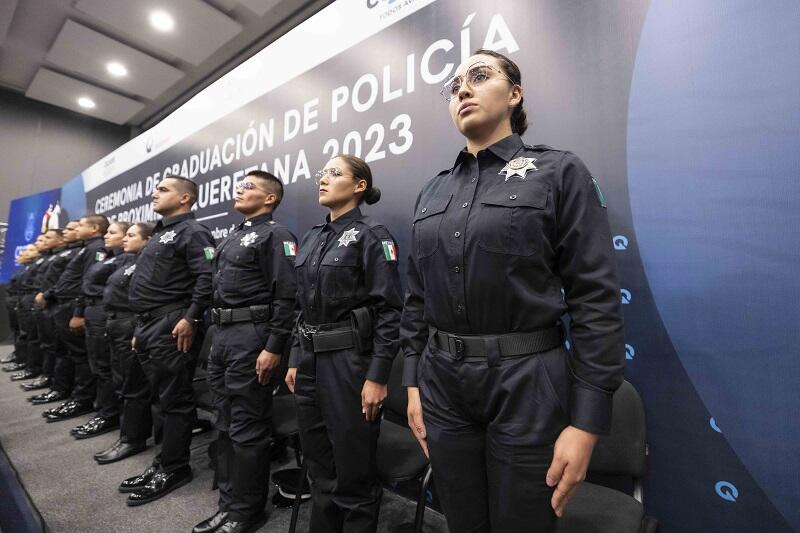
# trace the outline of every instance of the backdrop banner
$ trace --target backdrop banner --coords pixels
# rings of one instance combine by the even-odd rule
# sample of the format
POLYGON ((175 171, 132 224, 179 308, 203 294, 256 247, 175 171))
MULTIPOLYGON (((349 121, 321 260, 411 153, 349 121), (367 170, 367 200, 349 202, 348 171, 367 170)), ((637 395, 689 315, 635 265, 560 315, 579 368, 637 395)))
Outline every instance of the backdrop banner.
POLYGON ((672 1, 652 0, 564 1, 347 0, 335 2, 217 81, 157 125, 81 173, 88 209, 117 219, 155 221, 149 199, 158 181, 172 174, 187 176, 199 184, 198 216, 220 240, 242 219, 231 207, 235 186, 250 168, 276 173, 285 183, 285 198, 275 215, 299 236, 324 219, 313 176, 334 155, 346 152, 366 158, 383 193, 382 202, 365 210, 387 224, 396 237, 404 271, 414 202, 423 184, 441 170, 451 167, 464 142, 453 126, 440 89, 459 63, 481 46, 505 52, 521 66, 530 124, 525 141, 575 151, 587 164, 605 191, 621 276, 626 323, 627 376, 644 398, 648 421, 649 469, 645 492, 647 512, 660 519, 667 531, 787 531, 800 528, 800 426, 794 420, 800 404, 797 392, 800 284, 794 274, 800 257, 799 156, 800 8, 791 0, 775 0, 768 9, 744 0, 672 1))

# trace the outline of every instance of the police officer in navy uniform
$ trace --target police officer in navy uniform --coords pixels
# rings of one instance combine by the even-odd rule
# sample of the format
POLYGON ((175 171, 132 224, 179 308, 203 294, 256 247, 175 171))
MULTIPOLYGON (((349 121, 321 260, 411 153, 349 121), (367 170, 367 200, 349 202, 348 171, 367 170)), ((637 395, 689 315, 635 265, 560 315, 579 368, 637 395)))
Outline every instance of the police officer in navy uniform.
POLYGON ((120 414, 119 409, 120 399, 114 387, 114 381, 122 381, 112 375, 116 369, 112 368, 106 329, 106 315, 102 300, 103 292, 108 278, 119 266, 119 256, 122 250, 122 241, 129 226, 128 222, 118 221, 110 224, 104 236, 104 248, 97 252, 96 262, 88 269, 82 283, 84 315, 87 352, 91 370, 96 383, 96 401, 98 413, 87 422, 72 429, 71 434, 77 439, 85 439, 111 431, 118 427, 120 414))
MULTIPOLYGON (((13 335, 14 346, 14 350, 9 354, 0 359, 0 365, 12 364, 17 362, 17 352, 19 333, 19 325, 17 313, 17 306, 19 302, 20 291, 19 282, 19 278, 24 269, 17 268, 11 277, 7 286, 5 302, 7 311, 9 318, 9 325, 13 335)), ((21 264, 18 256, 17 265, 21 264)))
POLYGON ((151 413, 151 389, 140 363, 131 346, 136 321, 134 313, 130 310, 129 293, 130 280, 136 268, 136 260, 139 253, 152 235, 153 225, 148 223, 136 223, 128 228, 123 239, 123 253, 117 257, 117 268, 109 277, 104 288, 102 301, 106 312, 106 331, 110 355, 114 388, 116 395, 122 398, 122 409, 119 439, 110 446, 94 455, 94 459, 100 464, 106 464, 118 461, 139 453, 145 449, 147 439, 151 436, 153 424, 151 413))
POLYGON ((129 297, 132 310, 139 316, 132 343, 154 393, 158 398, 158 406, 164 422, 161 450, 150 467, 141 474, 124 480, 118 489, 129 494, 127 504, 133 506, 150 502, 187 483, 193 478, 189 463, 192 426, 195 414, 195 407, 192 380, 198 352, 202 343, 202 317, 211 300, 211 263, 215 249, 213 237, 207 228, 196 221, 191 209, 197 198, 197 185, 189 179, 172 175, 159 182, 153 194, 153 209, 163 217, 157 224, 153 236, 141 252, 131 279, 129 297))
POLYGON ((214 396, 219 434, 217 443, 218 459, 217 477, 220 496, 217 513, 195 526, 193 533, 215 532, 238 533, 254 531, 263 524, 268 490, 269 463, 268 450, 271 432, 272 388, 267 385, 281 361, 284 348, 291 345, 296 288, 294 266, 296 239, 286 227, 273 220, 273 213, 283 197, 283 184, 273 175, 256 169, 237 184, 233 207, 246 218, 217 247, 214 264, 212 321, 216 328, 207 368, 208 381, 214 396))
POLYGON ((604 199, 595 179, 576 155, 544 146, 527 146, 520 137, 527 127, 518 66, 500 53, 480 50, 462 64, 443 90, 455 126, 466 137, 467 147, 457 155, 454 166, 426 183, 416 203, 402 331, 405 352, 404 383, 408 387, 410 427, 431 459, 435 484, 451 532, 491 532, 552 531, 568 500, 585 474, 597 436, 609 431, 613 393, 623 381, 623 329, 619 290, 604 199), (565 349, 559 319, 566 312, 571 318, 571 351, 565 349))
POLYGON ((63 273, 54 287, 42 294, 48 306, 53 306, 52 313, 56 335, 65 349, 70 361, 69 366, 62 364, 62 372, 57 368, 53 387, 58 393, 65 394, 69 387, 70 369, 73 377, 71 399, 53 409, 48 410, 42 413, 48 423, 71 418, 91 412, 94 408, 95 390, 95 382, 89 363, 84 329, 86 324, 83 315, 84 305, 82 291, 82 284, 85 274, 93 264, 104 258, 103 245, 103 236, 108 228, 108 220, 104 215, 90 214, 79 219, 76 232, 83 246, 72 256, 63 273))
MULTIPOLYGON (((77 235, 78 220, 68 221, 61 234, 61 245, 56 248, 47 263, 42 278, 40 291, 35 297, 35 308, 34 315, 37 320, 37 327, 39 335, 39 344, 42 360, 42 376, 30 382, 20 385, 25 390, 36 390, 54 386, 56 372, 58 368, 62 390, 71 390, 73 375, 72 363, 61 341, 55 332, 55 324, 53 318, 54 306, 48 306, 43 294, 54 288, 64 271, 71 258, 78 252, 82 245, 77 235)), ((51 391, 29 398, 29 400, 43 401, 42 396, 50 395, 61 399, 61 393, 51 391)))
POLYGON ((23 267, 17 279, 18 287, 18 301, 15 309, 20 331, 15 349, 16 353, 15 361, 6 365, 2 369, 6 372, 24 371, 27 365, 28 356, 29 352, 35 349, 34 343, 36 339, 36 330, 31 313, 32 298, 35 293, 32 285, 41 264, 38 250, 34 244, 28 244, 21 253, 18 260, 23 267))
POLYGON ((375 452, 380 429, 381 405, 387 394, 386 385, 399 344, 399 324, 402 296, 397 267, 397 248, 393 238, 384 225, 362 214, 358 206, 362 201, 372 205, 380 199, 380 192, 373 184, 370 168, 363 160, 349 155, 342 155, 332 159, 318 175, 319 203, 330 210, 325 223, 317 225, 304 236, 296 261, 298 306, 301 312, 285 382, 296 396, 302 447, 312 482, 312 509, 310 530, 314 532, 376 532, 382 489, 376 475, 375 452))
POLYGON ((44 310, 35 303, 35 295, 43 288, 49 269, 58 259, 57 251, 63 243, 60 229, 49 229, 40 236, 41 244, 39 248, 42 262, 39 266, 33 288, 34 293, 30 298, 31 307, 32 327, 36 327, 36 346, 28 355, 27 365, 24 371, 12 377, 12 380, 26 380, 38 377, 43 372, 44 358, 44 352, 49 349, 48 345, 52 343, 52 327, 44 320, 44 310))

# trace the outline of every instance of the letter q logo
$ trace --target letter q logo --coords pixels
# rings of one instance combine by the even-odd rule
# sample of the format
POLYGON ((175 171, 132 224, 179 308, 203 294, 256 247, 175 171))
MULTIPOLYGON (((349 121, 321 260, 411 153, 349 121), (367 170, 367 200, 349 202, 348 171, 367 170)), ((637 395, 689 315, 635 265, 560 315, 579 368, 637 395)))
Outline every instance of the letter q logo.
POLYGON ((719 497, 727 501, 736 502, 738 495, 738 491, 736 487, 729 482, 725 481, 720 481, 715 484, 715 490, 719 497))
POLYGON ((626 305, 631 303, 632 295, 629 290, 623 288, 620 292, 621 292, 621 303, 626 305))
POLYGON ((629 242, 627 238, 623 235, 618 235, 613 237, 613 241, 614 249, 619 251, 626 250, 628 247, 629 242))

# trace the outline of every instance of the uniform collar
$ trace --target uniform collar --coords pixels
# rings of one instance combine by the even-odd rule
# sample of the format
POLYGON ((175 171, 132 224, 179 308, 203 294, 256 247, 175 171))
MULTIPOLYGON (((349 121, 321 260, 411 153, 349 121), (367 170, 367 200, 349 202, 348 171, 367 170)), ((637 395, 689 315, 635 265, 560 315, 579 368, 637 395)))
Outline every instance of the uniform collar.
POLYGON ((330 215, 326 216, 327 225, 330 226, 333 231, 337 233, 343 230, 345 226, 356 220, 361 219, 363 216, 358 206, 354 208, 333 221, 330 220, 330 215))
POLYGON ((272 213, 265 213, 248 219, 239 224, 238 230, 244 227, 251 227, 263 223, 267 223, 273 221, 272 213))
MULTIPOLYGON (((487 150, 505 162, 507 162, 518 156, 519 153, 525 145, 521 138, 516 132, 502 139, 478 152, 478 156, 487 150)), ((458 154, 454 167, 458 165, 464 158, 472 156, 465 146, 458 154)))
POLYGON ((167 227, 178 223, 187 220, 194 219, 195 217, 194 212, 189 212, 187 213, 182 213, 171 217, 163 218, 157 223, 157 229, 161 227, 167 227))

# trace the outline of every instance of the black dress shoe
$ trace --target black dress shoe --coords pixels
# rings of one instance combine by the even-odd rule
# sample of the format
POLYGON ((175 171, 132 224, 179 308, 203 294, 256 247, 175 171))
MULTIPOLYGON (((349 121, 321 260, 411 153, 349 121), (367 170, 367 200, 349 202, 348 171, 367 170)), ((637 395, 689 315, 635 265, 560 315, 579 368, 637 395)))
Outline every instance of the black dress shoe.
POLYGON ((17 353, 13 352, 12 353, 0 359, 0 364, 4 365, 16 362, 16 354, 17 353))
POLYGON ((93 410, 93 401, 73 401, 57 411, 45 417, 48 423, 69 419, 89 413, 93 410))
POLYGON ((40 376, 40 377, 28 383, 20 384, 20 387, 25 391, 30 391, 37 390, 49 387, 50 383, 50 378, 46 376, 40 376))
POLYGON ((2 367, 3 372, 14 372, 19 371, 25 369, 26 365, 25 363, 18 362, 16 363, 11 363, 7 365, 2 367))
POLYGON ((129 495, 127 501, 127 506, 137 506, 157 500, 172 491, 190 482, 193 477, 191 467, 187 465, 171 472, 166 472, 160 471, 154 474, 143 488, 129 495))
POLYGON ((132 493, 144 488, 153 476, 158 472, 159 466, 157 465, 150 465, 142 474, 125 479, 120 485, 118 489, 120 493, 132 493))
POLYGON ((210 533, 219 529, 228 519, 228 513, 225 511, 218 511, 216 514, 206 519, 194 526, 191 533, 210 533))
POLYGON ((121 437, 115 441, 110 447, 103 450, 94 454, 93 457, 96 459, 101 456, 105 455, 109 453, 113 450, 119 447, 122 443, 122 437, 121 437))
POLYGON ((63 408, 69 405, 74 401, 70 400, 69 400, 62 403, 57 406, 53 407, 42 412, 42 416, 45 418, 57 412, 63 408))
POLYGON ((36 378, 40 374, 27 369, 23 371, 18 373, 11 376, 11 381, 18 381, 36 378))
POLYGON ((139 443, 117 442, 114 446, 95 455, 94 458, 98 464, 107 464, 122 460, 128 457, 138 454, 146 449, 146 443, 139 443))
POLYGON ((81 431, 80 429, 73 435, 77 439, 84 439, 96 436, 115 430, 119 428, 119 418, 109 418, 97 417, 93 419, 94 423, 88 423, 81 431))
POLYGON ((262 516, 257 519, 243 521, 227 520, 217 531, 217 533, 253 533, 263 526, 266 522, 266 516, 262 516))
POLYGON ((101 417, 95 416, 83 424, 77 426, 70 429, 70 435, 74 436, 80 431, 85 430, 89 428, 93 425, 97 423, 101 417))
POLYGON ((37 405, 49 403, 63 400, 67 398, 67 394, 59 391, 51 390, 51 391, 34 396, 30 398, 31 403, 37 405))

